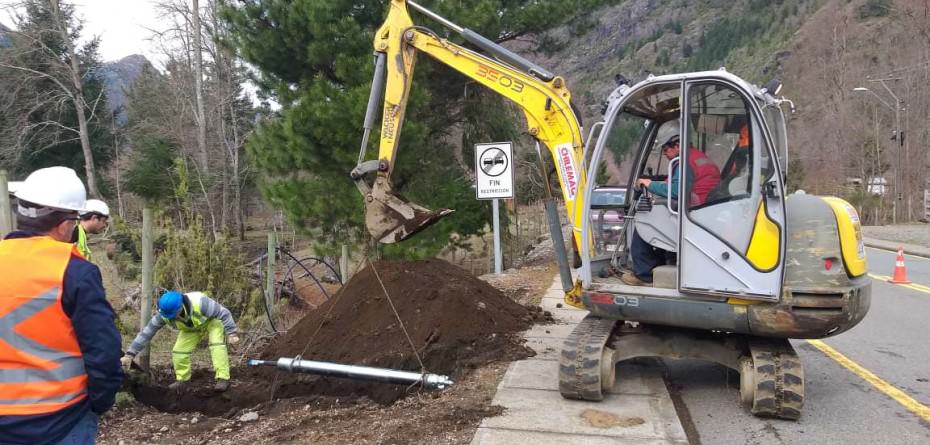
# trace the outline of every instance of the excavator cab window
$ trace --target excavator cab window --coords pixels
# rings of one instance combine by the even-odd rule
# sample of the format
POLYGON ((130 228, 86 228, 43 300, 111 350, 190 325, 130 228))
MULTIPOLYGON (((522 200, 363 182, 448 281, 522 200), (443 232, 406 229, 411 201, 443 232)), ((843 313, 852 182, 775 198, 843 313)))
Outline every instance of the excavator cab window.
POLYGON ((686 184, 689 216, 707 230, 739 251, 745 250, 752 232, 744 229, 746 221, 751 221, 756 208, 753 198, 754 173, 753 136, 749 108, 741 95, 725 85, 710 83, 694 85, 689 89, 688 130, 689 149, 688 162, 692 177, 686 184))
POLYGON ((589 202, 594 239, 594 255, 599 256, 611 253, 619 248, 623 248, 621 234, 625 229, 627 221, 626 215, 630 206, 631 199, 624 182, 641 146, 649 135, 650 121, 643 117, 621 112, 612 122, 607 134, 606 152, 601 158, 596 169, 588 178, 594 181, 594 191, 589 202))

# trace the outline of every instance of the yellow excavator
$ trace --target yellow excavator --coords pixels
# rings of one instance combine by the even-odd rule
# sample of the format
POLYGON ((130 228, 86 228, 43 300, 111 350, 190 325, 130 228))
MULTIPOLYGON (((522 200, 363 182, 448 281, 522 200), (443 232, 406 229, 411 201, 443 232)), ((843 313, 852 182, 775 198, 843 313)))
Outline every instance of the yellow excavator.
POLYGON ((350 173, 366 201, 366 224, 372 237, 384 244, 402 241, 453 211, 445 208, 433 211, 409 202, 392 190, 391 179, 417 53, 424 53, 516 103, 525 113, 528 133, 549 151, 572 230, 576 262, 571 269, 554 205, 547 207, 566 304, 590 311, 565 341, 559 365, 559 390, 566 399, 600 400, 616 380, 615 363, 640 356, 715 361, 740 373, 740 398, 755 415, 798 420, 804 400, 804 373, 798 356, 788 339, 822 338, 844 332, 860 322, 869 310, 871 290, 859 220, 854 208, 839 198, 785 193, 788 148, 784 108, 794 105, 779 95, 780 85, 776 80, 760 88, 724 70, 653 76, 633 85, 621 80, 605 102, 603 120, 593 125, 585 140, 564 80, 503 47, 408 0, 391 0, 387 18, 374 37, 375 69, 358 166, 350 173), (585 174, 608 160, 608 151, 633 160, 623 202, 602 203, 592 198, 602 190, 618 191, 617 184, 600 184, 585 174), (412 22, 408 7, 452 30, 477 50, 468 49, 412 22), (644 245, 657 263, 650 265, 650 285, 630 285, 619 273, 641 270, 644 245), (380 107, 382 114, 378 159, 365 161, 366 147, 380 107), (613 215, 609 235, 604 228, 605 212, 613 215), (666 149, 672 140, 679 141, 678 153, 666 149))

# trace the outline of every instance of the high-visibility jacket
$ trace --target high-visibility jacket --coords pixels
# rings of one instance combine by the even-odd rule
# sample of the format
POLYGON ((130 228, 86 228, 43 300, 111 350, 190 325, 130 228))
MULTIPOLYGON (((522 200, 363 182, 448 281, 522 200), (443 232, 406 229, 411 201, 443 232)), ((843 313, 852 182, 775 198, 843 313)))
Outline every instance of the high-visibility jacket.
POLYGON ((174 319, 168 319, 156 313, 137 335, 126 352, 135 355, 142 351, 160 329, 166 325, 183 332, 199 332, 205 330, 208 322, 213 319, 220 320, 224 328, 226 335, 231 335, 237 332, 237 326, 230 311, 219 303, 207 296, 202 292, 190 292, 183 295, 182 312, 174 319))
POLYGON ((56 241, 46 236, 20 239, 7 239, 0 243, 0 270, 6 271, 0 291, 0 415, 33 415, 51 413, 75 404, 87 397, 87 377, 83 358, 71 320, 62 309, 63 276, 72 254, 76 253, 75 245, 56 241))
POLYGON ((204 294, 201 292, 192 292, 184 294, 183 298, 182 311, 190 311, 189 317, 180 316, 173 319, 169 319, 162 317, 163 321, 168 325, 178 330, 188 332, 201 330, 209 318, 203 314, 202 305, 204 294))
POLYGON ((92 261, 92 254, 90 249, 87 243, 87 234, 82 225, 81 225, 79 221, 76 225, 77 236, 77 240, 75 244, 78 250, 83 257, 88 261, 92 261))
POLYGON ((690 147, 688 155, 688 163, 693 176, 693 181, 691 184, 692 201, 689 206, 696 206, 704 203, 708 195, 720 182, 720 173, 719 169, 713 161, 703 152, 694 147, 690 147))

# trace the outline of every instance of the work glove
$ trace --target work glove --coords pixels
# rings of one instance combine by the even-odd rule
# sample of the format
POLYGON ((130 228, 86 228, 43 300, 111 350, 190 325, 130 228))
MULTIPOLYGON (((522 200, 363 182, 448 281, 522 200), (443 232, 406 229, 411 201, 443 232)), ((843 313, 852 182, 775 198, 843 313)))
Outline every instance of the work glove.
POLYGON ((234 345, 239 343, 240 339, 238 335, 236 334, 232 334, 228 336, 228 342, 230 345, 234 345))
POLYGON ((121 357, 120 361, 123 368, 128 371, 130 369, 134 355, 134 354, 127 353, 122 357, 121 357))

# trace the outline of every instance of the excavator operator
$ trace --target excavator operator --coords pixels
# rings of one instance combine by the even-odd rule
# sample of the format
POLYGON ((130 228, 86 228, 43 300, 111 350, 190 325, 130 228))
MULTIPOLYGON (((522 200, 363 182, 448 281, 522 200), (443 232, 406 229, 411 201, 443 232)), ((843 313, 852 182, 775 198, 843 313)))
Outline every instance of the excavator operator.
MULTIPOLYGON (((685 171, 685 180, 688 185, 686 189, 691 191, 688 202, 688 208, 702 204, 706 201, 708 194, 720 183, 720 172, 716 164, 701 151, 690 145, 688 155, 688 166, 685 171)), ((637 286, 650 286, 653 280, 652 273, 653 269, 668 262, 668 257, 673 254, 649 244, 634 230, 630 248, 633 264, 633 271, 622 274, 621 279, 625 284, 637 286)), ((676 166, 670 174, 668 183, 656 181, 646 178, 637 179, 637 187, 644 187, 656 195, 671 199, 677 199, 680 177, 680 169, 676 166)), ((679 134, 674 134, 661 146, 662 154, 670 161, 680 156, 680 138, 679 134)))

